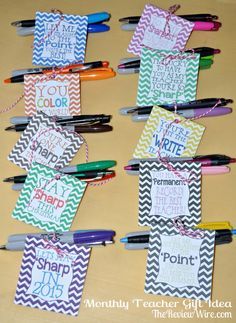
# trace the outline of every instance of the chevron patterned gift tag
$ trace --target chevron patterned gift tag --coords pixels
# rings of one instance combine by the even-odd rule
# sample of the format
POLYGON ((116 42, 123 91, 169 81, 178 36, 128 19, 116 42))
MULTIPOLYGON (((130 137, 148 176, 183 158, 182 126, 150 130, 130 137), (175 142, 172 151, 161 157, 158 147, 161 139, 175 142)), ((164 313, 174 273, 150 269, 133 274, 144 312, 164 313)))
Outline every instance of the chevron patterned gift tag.
POLYGON ((84 62, 87 34, 87 30, 88 20, 87 16, 68 15, 42 12, 36 12, 36 19, 34 35, 33 60, 33 65, 54 66, 63 66, 77 62, 84 62))
POLYGON ((172 51, 154 51, 144 47, 142 50, 140 70, 137 98, 137 106, 143 106, 159 104, 173 104, 173 102, 180 103, 195 100, 196 94, 200 54, 183 53, 172 51))
POLYGON ((50 116, 72 116, 80 114, 80 79, 79 74, 57 74, 51 78, 44 75, 29 74, 24 76, 24 89, 25 107, 25 111, 26 115, 33 116, 39 111, 41 111, 50 116))
POLYGON ((34 163, 28 174, 23 188, 12 215, 12 217, 45 230, 48 231, 57 231, 61 232, 69 230, 79 204, 81 200, 87 184, 70 175, 65 175, 38 163, 34 163))
POLYGON ((39 238, 28 236, 25 243, 25 247, 15 296, 14 303, 17 304, 70 315, 77 316, 81 300, 90 254, 90 248, 82 246, 72 245, 66 243, 47 241, 39 238))
POLYGON ((134 158, 154 158, 158 156, 158 154, 162 157, 168 156, 177 157, 190 157, 195 155, 197 149, 204 131, 205 127, 179 116, 178 117, 173 113, 159 107, 153 107, 152 111, 140 138, 133 155, 134 158), (178 119, 179 123, 175 123, 176 119, 178 119))
POLYGON ((195 229, 191 229, 191 234, 180 232, 174 225, 157 224, 152 227, 149 242, 148 255, 146 273, 145 292, 158 295, 174 296, 194 299, 209 300, 211 296, 212 275, 214 256, 214 251, 215 231, 195 229))
POLYGON ((187 41, 189 37, 194 26, 194 23, 188 21, 175 15, 171 14, 167 11, 161 9, 150 4, 147 4, 145 7, 133 36, 130 43, 128 47, 128 52, 132 53, 139 56, 141 55, 141 50, 143 46, 150 47, 148 48, 162 50, 160 49, 173 50, 184 50, 187 41))
POLYGON ((73 132, 63 128, 56 124, 53 119, 46 115, 42 112, 38 112, 32 119, 9 155, 8 159, 17 165, 28 171, 33 161, 40 163, 52 168, 60 169, 67 165, 72 159, 83 143, 82 137, 73 132))
POLYGON ((156 161, 144 160, 140 161, 139 174, 139 225, 150 225, 154 222, 158 222, 162 220, 167 221, 171 221, 175 218, 178 217, 183 220, 186 226, 195 226, 200 223, 201 219, 201 167, 200 163, 190 163, 168 162, 164 163, 156 161))

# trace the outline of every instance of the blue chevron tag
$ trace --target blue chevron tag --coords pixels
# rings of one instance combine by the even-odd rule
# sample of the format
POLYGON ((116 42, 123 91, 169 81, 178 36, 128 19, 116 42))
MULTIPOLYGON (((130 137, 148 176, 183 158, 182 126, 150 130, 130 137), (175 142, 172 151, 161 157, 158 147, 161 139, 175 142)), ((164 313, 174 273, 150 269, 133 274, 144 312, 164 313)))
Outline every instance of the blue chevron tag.
POLYGON ((139 225, 150 225, 154 222, 158 222, 162 220, 167 221, 171 221, 178 216, 188 227, 195 226, 200 223, 201 219, 201 165, 197 163, 164 162, 145 160, 140 161, 139 175, 139 225))
MULTIPOLYGON (((211 296, 212 275, 214 255, 214 251, 215 231, 205 230, 199 230, 202 236, 192 237, 186 234, 180 234, 179 230, 170 224, 163 223, 152 226, 149 242, 146 276, 145 287, 145 292, 153 294, 189 298, 203 300, 209 300, 211 296)), ((190 229, 194 233, 195 229, 190 229)))
POLYGON ((69 230, 79 204, 81 200, 87 184, 70 175, 66 175, 38 163, 33 163, 32 167, 29 172, 23 188, 12 215, 12 217, 24 222, 48 231, 57 231, 61 232, 69 230))
POLYGON ((14 303, 17 304, 70 315, 77 316, 80 304, 90 253, 90 248, 82 246, 70 245, 66 243, 56 242, 51 241, 47 243, 44 239, 28 236, 26 240, 23 258, 15 296, 14 303))
POLYGON ((137 100, 137 105, 140 106, 160 104, 171 104, 174 102, 178 103, 191 101, 196 99, 196 93, 198 74, 200 54, 185 53, 174 51, 160 50, 158 51, 149 49, 144 47, 142 50, 138 89, 137 100))
POLYGON ((36 12, 36 20, 34 36, 33 63, 34 65, 57 66, 63 66, 77 62, 84 62, 87 34, 87 30, 88 20, 87 16, 63 15, 52 13, 40 12, 36 12))

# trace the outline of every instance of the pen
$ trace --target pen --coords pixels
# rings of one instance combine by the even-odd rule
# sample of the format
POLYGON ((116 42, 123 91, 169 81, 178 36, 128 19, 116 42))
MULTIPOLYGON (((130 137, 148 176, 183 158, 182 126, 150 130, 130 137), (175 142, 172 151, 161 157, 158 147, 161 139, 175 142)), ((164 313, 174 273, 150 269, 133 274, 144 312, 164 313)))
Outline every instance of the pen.
MULTIPOLYGON (((94 170, 79 172, 72 172, 67 175, 71 175, 79 179, 84 178, 94 178, 94 177, 107 175, 114 174, 114 171, 112 170, 105 170, 101 171, 100 169, 98 170, 94 170)), ((27 177, 27 174, 23 174, 25 175, 20 175, 6 178, 2 181, 5 182, 24 183, 27 177)))
MULTIPOLYGON (((231 163, 235 163, 236 162, 236 158, 232 158, 228 156, 221 154, 210 154, 208 155, 199 155, 192 157, 163 157, 162 160, 168 162, 189 162, 189 163, 193 162, 197 162, 201 163, 201 166, 218 166, 227 165, 231 163)), ((155 161, 159 162, 161 160, 157 158, 148 158, 146 159, 133 159, 129 160, 128 165, 129 166, 125 166, 124 170, 139 170, 139 165, 140 161, 144 160, 145 161, 155 161)))
MULTIPOLYGON (((207 108, 215 106, 217 104, 216 108, 221 107, 234 102, 233 101, 232 99, 218 98, 207 98, 205 99, 201 99, 182 103, 178 103, 177 106, 177 110, 180 109, 190 109, 207 108)), ((151 113, 153 106, 147 106, 141 107, 136 106, 132 107, 128 107, 122 108, 119 110, 121 115, 125 115, 136 112, 142 112, 143 114, 147 114, 151 113)), ((173 104, 162 104, 157 106, 164 108, 169 111, 175 111, 175 106, 176 104, 172 103, 173 104)))
MULTIPOLYGON (((143 249, 144 245, 145 244, 148 249, 149 237, 150 233, 149 235, 146 230, 144 233, 140 232, 135 232, 137 233, 132 234, 120 239, 121 244, 122 243, 129 244, 137 244, 135 245, 141 244, 143 249)), ((233 241, 232 236, 236 234, 236 230, 223 229, 221 230, 215 230, 215 244, 218 245, 229 243, 233 241)))
MULTIPOLYGON (((218 16, 209 14, 189 14, 185 15, 177 15, 180 17, 187 20, 192 21, 208 21, 217 20, 218 18, 218 16)), ((127 17, 121 18, 120 17, 119 22, 132 23, 138 23, 140 19, 140 16, 130 16, 132 17, 127 17)))
MULTIPOLYGON (((110 19, 111 15, 107 12, 97 12, 99 13, 95 13, 86 15, 88 18, 88 24, 91 24, 100 23, 104 21, 108 21, 110 19)), ((11 25, 15 27, 30 27, 35 26, 35 19, 30 19, 32 20, 24 20, 12 22, 11 25)))
MULTIPOLYGON (((113 130, 112 126, 105 124, 96 123, 91 125, 87 125, 71 126, 63 125, 63 128, 68 130, 72 132, 83 133, 93 133, 108 132, 113 130)), ((15 124, 17 125, 10 126, 4 129, 7 131, 11 131, 20 132, 25 130, 28 125, 29 124, 15 124)))
POLYGON ((66 72, 64 73, 72 72, 76 70, 90 69, 104 67, 109 67, 109 62, 107 61, 92 61, 94 62, 89 62, 81 64, 73 64, 66 67, 60 68, 45 67, 31 68, 30 68, 15 70, 12 71, 12 76, 16 76, 28 74, 41 74, 45 73, 46 74, 52 72, 52 71, 61 73, 66 72))
MULTIPOLYGON (((81 81, 98 80, 100 80, 114 77, 116 75, 115 71, 111 68, 109 68, 103 67, 105 68, 101 68, 86 70, 81 70, 76 72, 79 73, 81 81)), ((4 83, 23 83, 24 81, 24 74, 20 75, 18 75, 4 80, 4 83)), ((62 73, 62 74, 71 73, 68 70, 62 69, 63 70, 60 70, 59 74, 62 73)), ((34 73, 37 74, 43 74, 40 72, 38 73, 34 73)), ((54 72, 50 71, 50 75, 51 74, 54 72)), ((71 68, 70 66, 69 69, 71 68)), ((72 73, 73 73, 73 71, 71 72, 72 73)))
MULTIPOLYGON (((211 107, 207 108, 191 109, 178 109, 175 113, 187 119, 197 118, 202 117, 202 118, 207 117, 221 116, 229 114, 232 112, 232 109, 228 107, 221 107, 211 110, 211 107)), ((135 113, 133 114, 132 115, 132 120, 136 122, 147 121, 150 115, 151 114, 135 113)))
MULTIPOLYGON (((104 24, 88 24, 87 31, 89 33, 95 33, 106 32, 110 30, 110 28, 108 25, 104 24)), ((35 26, 30 26, 32 27, 17 27, 16 31, 18 36, 28 36, 33 35, 35 30, 35 26)))
MULTIPOLYGON (((110 180, 115 177, 115 172, 113 173, 102 176, 98 176, 89 178, 80 178, 80 180, 85 182, 89 184, 92 183, 103 182, 109 180, 110 180)), ((11 188, 15 191, 19 191, 23 189, 24 183, 14 183, 11 188)))

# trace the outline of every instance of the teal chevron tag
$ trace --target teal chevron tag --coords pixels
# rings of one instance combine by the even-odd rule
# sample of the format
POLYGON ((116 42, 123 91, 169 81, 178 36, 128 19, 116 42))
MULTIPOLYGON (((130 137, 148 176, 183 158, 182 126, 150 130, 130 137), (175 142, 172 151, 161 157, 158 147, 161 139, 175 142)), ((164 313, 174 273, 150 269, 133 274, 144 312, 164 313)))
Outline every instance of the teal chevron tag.
POLYGON ((176 51, 167 51, 161 50, 157 51, 144 48, 142 50, 140 70, 137 99, 137 105, 142 106, 160 104, 180 103, 195 100, 196 96, 197 81, 200 55, 191 53, 184 53, 176 51))
POLYGON ((178 217, 189 227, 198 225, 201 220, 201 164, 193 162, 177 162, 141 160, 139 170, 139 226, 150 225, 152 224, 150 223, 162 221, 169 222, 178 217))
POLYGON ((172 296, 209 301, 211 297, 212 275, 214 257, 215 235, 215 231, 210 230, 192 229, 186 229, 182 226, 182 230, 172 224, 159 223, 154 225, 151 230, 149 240, 145 287, 145 292, 158 295, 172 296))
POLYGON ((28 174, 23 188, 12 215, 12 217, 47 231, 68 231, 70 227, 79 204, 81 200, 86 187, 86 183, 79 180, 72 176, 63 174, 57 171, 40 164, 34 162, 28 174))

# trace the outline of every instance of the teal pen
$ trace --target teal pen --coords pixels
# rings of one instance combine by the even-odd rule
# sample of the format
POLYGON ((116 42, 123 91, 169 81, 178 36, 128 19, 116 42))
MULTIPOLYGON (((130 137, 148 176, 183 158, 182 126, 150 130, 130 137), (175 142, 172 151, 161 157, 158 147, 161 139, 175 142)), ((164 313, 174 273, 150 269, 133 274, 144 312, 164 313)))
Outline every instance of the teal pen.
POLYGON ((116 161, 112 160, 100 160, 102 161, 97 161, 80 164, 72 166, 67 166, 61 169, 62 172, 69 173, 77 172, 90 171, 101 170, 105 170, 109 168, 113 167, 116 165, 116 161))

